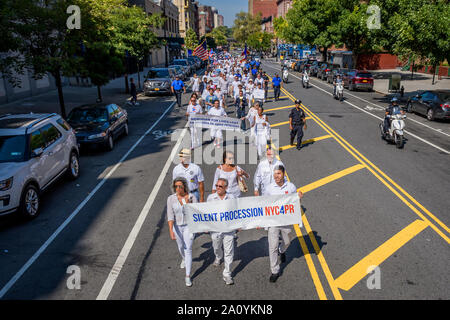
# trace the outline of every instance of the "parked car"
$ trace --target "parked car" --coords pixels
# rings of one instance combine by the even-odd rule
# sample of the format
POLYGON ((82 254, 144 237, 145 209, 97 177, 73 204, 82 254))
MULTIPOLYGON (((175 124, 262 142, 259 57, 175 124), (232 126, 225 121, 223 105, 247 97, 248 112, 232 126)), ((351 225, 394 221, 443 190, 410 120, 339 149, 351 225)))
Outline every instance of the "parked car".
POLYGON ((110 104, 100 103, 80 106, 73 109, 69 114, 67 120, 74 129, 78 143, 83 147, 88 146, 99 147, 105 147, 109 150, 113 149, 115 140, 122 135, 128 135, 129 131, 128 126, 128 119, 127 112, 115 104, 110 104))
POLYGON ((347 68, 332 68, 331 73, 330 71, 327 75, 327 82, 332 84, 337 77, 337 75, 340 75, 342 80, 344 76, 348 71, 351 71, 347 68))
POLYGON ((307 61, 304 59, 299 59, 295 65, 294 68, 294 70, 300 72, 301 68, 302 70, 302 65, 307 61))
POLYGON ((316 61, 314 62, 313 62, 310 68, 310 75, 315 76, 317 77, 318 73, 318 72, 320 68, 324 62, 320 61, 316 61))
POLYGON ((167 67, 175 70, 175 76, 177 76, 182 80, 184 81, 188 76, 187 74, 187 70, 181 66, 179 65, 170 65, 167 67))
POLYGON ((432 91, 425 91, 409 98, 406 105, 406 110, 409 112, 414 112, 419 114, 424 115, 431 121, 435 119, 450 119, 450 90, 434 90, 432 91))
POLYGON ((41 194, 60 177, 64 175, 71 179, 77 179, 80 173, 79 164, 79 152, 75 134, 69 124, 57 114, 20 114, 16 115, 6 115, 0 116, 0 216, 16 212, 23 217, 29 219, 35 218, 39 213, 41 205, 41 194))
POLYGON ((193 71, 191 68, 187 59, 176 59, 172 61, 171 65, 179 65, 183 67, 186 67, 187 71, 186 77, 187 76, 189 76, 193 71))
POLYGON ((322 79, 320 80, 325 80, 326 78, 326 74, 330 69, 330 64, 328 63, 322 63, 320 67, 318 68, 317 73, 317 78, 322 79))
POLYGON ((187 60, 193 74, 197 69, 197 67, 196 62, 191 59, 187 58, 186 60, 187 60))
POLYGON ((344 87, 350 89, 348 90, 352 91, 356 89, 365 89, 369 91, 373 91, 374 79, 372 75, 372 74, 366 71, 359 70, 355 70, 353 69, 344 74, 343 80, 344 86, 344 87))
POLYGON ((196 70, 200 69, 201 65, 201 63, 196 59, 192 56, 191 56, 187 58, 189 62, 192 62, 194 66, 195 70, 196 70))
POLYGON ((171 94, 171 84, 174 79, 176 74, 176 70, 172 68, 152 68, 148 72, 144 81, 144 87, 143 91, 146 96, 157 93, 171 94))

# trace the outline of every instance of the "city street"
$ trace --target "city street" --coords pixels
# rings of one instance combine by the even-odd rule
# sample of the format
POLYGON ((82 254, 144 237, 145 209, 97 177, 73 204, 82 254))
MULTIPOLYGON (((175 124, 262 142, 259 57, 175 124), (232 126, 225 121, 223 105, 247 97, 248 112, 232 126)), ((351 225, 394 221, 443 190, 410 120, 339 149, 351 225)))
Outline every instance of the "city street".
MULTIPOLYGON (((120 138, 113 151, 83 151, 80 160, 81 178, 71 182, 61 180, 44 194, 40 216, 31 222, 23 223, 13 216, 0 217, 0 299, 106 299, 111 300, 182 299, 227 300, 231 299, 316 300, 387 299, 449 299, 450 219, 448 191, 450 187, 450 127, 447 121, 430 122, 418 115, 407 114, 405 148, 399 149, 380 138, 379 126, 389 100, 377 92, 345 92, 343 103, 332 98, 332 86, 311 76, 310 89, 302 88, 298 72, 291 72, 288 83, 283 85, 280 101, 274 102, 272 89, 264 107, 273 131, 279 130, 279 138, 272 141, 292 183, 304 193, 302 201, 303 227, 295 226, 280 277, 276 283, 270 283, 267 231, 263 229, 238 232, 232 272, 235 284, 227 287, 222 279, 223 263, 218 269, 213 266, 214 257, 210 234, 198 234, 193 245, 192 287, 186 287, 176 242, 170 239, 166 213, 166 201, 171 192, 172 173, 180 149, 190 146, 189 132, 186 128, 185 110, 190 93, 183 95, 184 110, 177 111, 173 97, 141 97, 139 107, 128 107, 130 135, 120 138), (308 119, 301 151, 289 145, 289 113, 296 98, 301 100, 308 119), (78 266, 81 273, 81 289, 69 289, 70 266, 78 266), (371 286, 371 266, 378 266, 379 288, 371 286)), ((215 170, 221 162, 223 149, 216 149, 208 140, 193 153, 213 154, 218 163, 198 162, 204 173, 206 195, 210 194, 215 170)), ((250 174, 246 196, 252 196, 256 164, 249 161, 252 151, 247 139, 225 139, 227 149, 243 143, 246 151, 245 162, 237 164, 250 174)), ((261 66, 271 77, 280 72, 280 64, 267 60, 261 66)), ((236 117, 235 106, 226 108, 229 117, 236 117)))

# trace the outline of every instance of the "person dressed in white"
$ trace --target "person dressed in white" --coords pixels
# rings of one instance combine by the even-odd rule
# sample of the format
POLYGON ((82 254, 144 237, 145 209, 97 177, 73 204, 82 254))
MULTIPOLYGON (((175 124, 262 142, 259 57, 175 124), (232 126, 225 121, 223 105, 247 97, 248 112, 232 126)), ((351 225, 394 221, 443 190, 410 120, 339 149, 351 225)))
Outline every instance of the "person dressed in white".
POLYGON ((246 117, 242 117, 241 120, 245 120, 246 118, 249 122, 250 126, 250 139, 253 144, 256 145, 255 139, 256 141, 255 129, 254 122, 255 118, 258 114, 259 104, 258 102, 255 102, 249 110, 246 117))
MULTIPOLYGON (((283 264, 286 260, 285 252, 290 243, 289 234, 293 228, 290 226, 269 227, 268 230, 269 256, 271 273, 270 282, 276 282, 279 276, 280 267, 280 263, 278 260, 279 253, 281 262, 283 264), (280 232, 282 240, 280 245, 280 232)), ((297 193, 297 189, 295 185, 285 179, 285 170, 284 166, 279 165, 274 168, 274 182, 269 185, 267 189, 266 195, 280 195, 297 193)), ((299 189, 298 194, 300 199, 304 196, 299 189)))
POLYGON ((273 176, 275 167, 280 165, 285 166, 282 162, 274 157, 274 153, 273 149, 267 149, 266 154, 266 158, 259 162, 255 173, 254 180, 254 195, 256 196, 263 195, 261 196, 267 195, 267 191, 270 184, 274 182, 273 176))
POLYGON ((247 84, 245 85, 245 89, 247 101, 249 101, 251 103, 253 99, 253 88, 254 90, 253 80, 251 79, 249 79, 247 84))
POLYGON ((265 101, 265 92, 263 88, 262 89, 262 85, 259 81, 256 85, 256 88, 254 88, 253 93, 253 98, 255 102, 259 102, 259 105, 262 107, 265 101))
MULTIPOLYGON (((192 94, 190 102, 187 108, 186 117, 187 115, 188 120, 191 115, 202 114, 203 110, 200 104, 198 104, 196 97, 196 95, 192 94)), ((193 149, 201 145, 201 127, 200 129, 191 125, 190 124, 191 140, 191 149, 193 149)))
MULTIPOLYGON (((227 285, 235 284, 231 275, 231 266, 233 261, 234 251, 234 239, 235 231, 230 232, 211 232, 212 243, 215 256, 215 260, 212 266, 219 267, 221 262, 222 258, 224 258, 224 262, 223 279, 227 285)), ((219 178, 215 184, 216 192, 209 195, 206 202, 225 200, 232 199, 235 197, 227 192, 228 183, 227 179, 223 178, 219 178)))
POLYGON ((180 163, 173 169, 172 179, 179 177, 185 178, 188 184, 189 191, 196 197, 197 202, 204 202, 204 177, 201 168, 196 164, 191 162, 191 154, 190 150, 186 149, 182 149, 179 155, 180 159, 180 163))
POLYGON ((240 82, 237 76, 236 77, 235 75, 234 80, 232 83, 232 87, 233 97, 235 97, 239 92, 239 85, 241 85, 241 80, 240 82))
POLYGON ((253 125, 255 128, 255 145, 257 148, 259 158, 265 153, 267 143, 270 139, 270 125, 266 115, 263 115, 263 108, 259 105, 258 113, 255 118, 253 125))
POLYGON ((225 74, 222 74, 220 79, 219 80, 219 86, 225 98, 228 94, 228 86, 229 84, 225 74))
MULTIPOLYGON (((215 106, 208 111, 208 115, 215 116, 223 117, 227 117, 227 115, 225 111, 220 105, 219 100, 215 100, 213 105, 215 106)), ((221 139, 223 139, 222 130, 218 129, 211 129, 211 137, 214 138, 214 145, 218 148, 220 148, 221 139)))
POLYGON ((200 79, 198 77, 196 73, 195 72, 192 78, 191 77, 192 87, 192 91, 198 94, 199 92, 199 88, 200 82, 199 84, 200 79))
POLYGON ((230 151, 224 151, 223 156, 223 164, 218 167, 215 172, 213 185, 212 189, 212 193, 216 193, 216 185, 219 178, 225 178, 228 182, 228 188, 227 192, 233 195, 236 199, 240 197, 241 193, 238 182, 238 177, 242 178, 243 176, 247 178, 251 177, 242 169, 238 166, 234 164, 234 153, 230 151))
POLYGON ((190 277, 192 262, 192 247, 194 236, 189 230, 183 207, 185 203, 195 203, 197 200, 194 195, 189 193, 186 179, 178 176, 173 182, 172 186, 174 190, 174 194, 170 195, 167 200, 167 217, 170 236, 172 240, 176 240, 179 251, 182 257, 182 261, 179 268, 186 268, 185 284, 189 287, 193 285, 190 277))
POLYGON ((254 80, 254 84, 257 85, 259 83, 261 83, 261 88, 263 88, 264 84, 264 79, 262 78, 260 73, 258 73, 256 79, 254 80))
POLYGON ((225 108, 226 108, 225 100, 225 96, 221 90, 221 87, 219 86, 217 86, 216 91, 215 89, 214 95, 218 98, 220 107, 225 108))

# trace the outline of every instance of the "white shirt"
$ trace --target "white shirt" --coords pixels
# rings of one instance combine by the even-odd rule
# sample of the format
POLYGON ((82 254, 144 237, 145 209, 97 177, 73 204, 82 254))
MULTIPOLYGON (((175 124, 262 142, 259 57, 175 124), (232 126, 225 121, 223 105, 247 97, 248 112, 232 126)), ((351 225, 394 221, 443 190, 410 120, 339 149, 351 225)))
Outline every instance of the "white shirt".
POLYGON ((181 162, 173 169, 173 180, 178 177, 182 177, 186 179, 188 183, 188 187, 190 191, 196 190, 199 186, 199 182, 203 182, 204 181, 204 177, 201 168, 197 165, 193 163, 189 163, 189 165, 186 169, 181 162))
POLYGON ((227 115, 225 111, 222 107, 220 107, 217 109, 214 107, 213 107, 208 111, 208 115, 217 116, 222 116, 226 117, 227 115))
POLYGON ((192 91, 194 91, 194 92, 199 90, 199 80, 198 76, 197 78, 192 77, 191 80, 193 84, 192 87, 192 91))
POLYGON ((239 84, 241 84, 241 82, 240 81, 236 81, 236 80, 232 82, 233 90, 234 93, 239 92, 239 84))
POLYGON ((187 108, 187 112, 188 114, 192 114, 203 113, 203 109, 202 108, 199 104, 193 105, 194 104, 189 104, 187 108))
POLYGON ((226 92, 228 89, 228 81, 223 79, 224 78, 220 78, 219 82, 219 86, 220 86, 222 92, 226 92))
POLYGON ((288 194, 297 193, 297 189, 294 184, 285 180, 284 184, 281 187, 277 185, 275 181, 273 182, 268 186, 266 194, 269 195, 277 195, 288 194))
POLYGON ((219 196, 216 191, 216 193, 215 193, 210 194, 207 198, 207 202, 213 201, 217 201, 224 200, 233 199, 236 197, 231 194, 227 193, 226 193, 224 198, 222 200, 219 196))
POLYGON ((241 192, 238 184, 237 177, 237 171, 241 171, 242 169, 238 166, 236 164, 236 169, 229 172, 222 170, 222 165, 221 167, 216 169, 213 183, 212 190, 216 190, 215 186, 219 178, 223 178, 227 180, 228 182, 228 187, 227 192, 235 196, 235 197, 239 197, 241 192))
POLYGON ((256 78, 255 77, 254 83, 256 87, 258 83, 261 83, 261 88, 263 88, 264 84, 264 79, 261 77, 260 79, 256 78))
POLYGON ((264 102, 265 98, 264 100, 265 95, 265 91, 262 89, 255 88, 253 91, 253 97, 254 99, 263 100, 264 102))
POLYGON ((282 162, 275 158, 273 160, 270 164, 267 158, 259 163, 255 174, 254 181, 255 191, 258 191, 258 189, 261 189, 261 195, 266 195, 267 189, 268 187, 274 180, 273 176, 274 172, 274 168, 279 165, 285 166, 282 162))

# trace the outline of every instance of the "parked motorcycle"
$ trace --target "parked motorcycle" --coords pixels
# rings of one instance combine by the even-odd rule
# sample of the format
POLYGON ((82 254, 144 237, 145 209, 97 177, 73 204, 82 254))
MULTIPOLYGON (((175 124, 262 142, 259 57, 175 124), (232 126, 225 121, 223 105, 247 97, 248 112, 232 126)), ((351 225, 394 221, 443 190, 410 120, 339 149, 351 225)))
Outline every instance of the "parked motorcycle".
POLYGON ((405 121, 406 115, 399 112, 392 115, 387 115, 390 119, 390 127, 386 133, 384 130, 384 125, 383 121, 380 125, 381 134, 381 138, 389 142, 396 144, 397 148, 403 148, 404 144, 404 134, 403 130, 405 126, 405 121))

